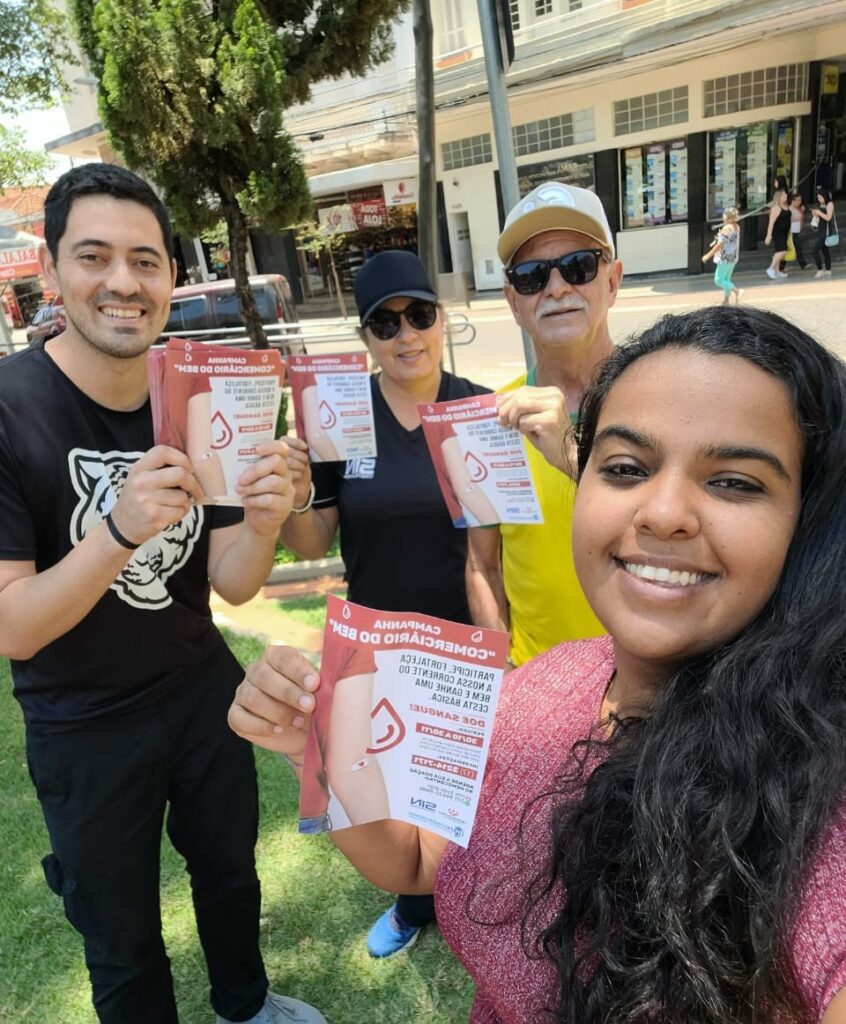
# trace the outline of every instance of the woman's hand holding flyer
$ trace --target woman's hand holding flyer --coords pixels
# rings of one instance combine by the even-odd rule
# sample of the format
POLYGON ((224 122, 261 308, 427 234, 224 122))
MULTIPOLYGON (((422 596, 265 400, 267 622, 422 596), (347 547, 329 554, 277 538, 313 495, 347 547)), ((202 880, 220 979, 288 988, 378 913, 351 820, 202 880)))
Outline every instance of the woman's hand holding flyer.
POLYGON ((255 453, 259 458, 240 475, 235 489, 245 509, 245 523, 252 532, 260 536, 277 536, 282 525, 289 515, 294 504, 294 483, 288 460, 288 444, 280 439, 255 444, 255 453))
POLYGON ((307 742, 301 783, 300 832, 316 833, 389 818, 422 827, 463 846, 468 844, 483 778, 508 645, 508 633, 464 625, 415 613, 380 612, 329 595, 319 687, 307 742))

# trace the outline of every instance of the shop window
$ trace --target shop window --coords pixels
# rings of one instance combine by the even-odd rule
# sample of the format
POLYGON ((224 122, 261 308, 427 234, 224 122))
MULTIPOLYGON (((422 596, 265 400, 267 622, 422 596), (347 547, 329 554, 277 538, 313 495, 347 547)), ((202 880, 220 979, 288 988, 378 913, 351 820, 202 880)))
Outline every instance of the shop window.
POLYGON ((806 101, 808 97, 808 63, 799 63, 756 70, 704 81, 704 116, 711 117, 782 104, 806 101))
POLYGON ((592 108, 569 114, 565 114, 513 127, 513 137, 516 156, 523 156, 591 141, 595 140, 594 112, 592 108))
POLYGON ((443 143, 441 147, 443 166, 445 171, 491 162, 492 158, 491 137, 488 132, 478 135, 443 143))
POLYGON ((793 174, 793 153, 795 138, 795 124, 791 118, 778 121, 766 121, 711 133, 709 137, 709 189, 708 218, 718 219, 726 207, 735 206, 742 214, 763 209, 771 198, 772 184, 776 176, 783 175, 791 182, 793 174))
POLYGON ((688 86, 684 86, 614 102, 615 125, 615 135, 618 136, 686 122, 688 118, 688 86))
POLYGON ((558 181, 588 189, 595 190, 595 172, 593 155, 587 154, 521 166, 517 167, 520 195, 524 196, 537 186, 549 181, 558 181))
POLYGON ((688 152, 686 138, 672 141, 628 148, 622 151, 623 207, 623 229, 687 221, 688 215, 688 152))

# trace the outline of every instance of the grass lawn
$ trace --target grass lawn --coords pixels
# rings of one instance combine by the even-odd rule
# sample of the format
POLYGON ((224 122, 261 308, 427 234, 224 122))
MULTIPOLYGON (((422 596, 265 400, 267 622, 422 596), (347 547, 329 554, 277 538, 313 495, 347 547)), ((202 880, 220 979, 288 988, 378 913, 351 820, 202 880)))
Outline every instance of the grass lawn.
MULTIPOLYGON (((389 898, 362 880, 323 837, 300 837, 296 831, 297 792, 292 773, 273 754, 257 749, 262 811, 258 864, 263 886, 263 953, 273 988, 318 1005, 330 1024, 401 1024, 420 1021, 435 1024, 460 1024, 467 1019, 473 988, 434 928, 429 928, 411 952, 384 963, 369 959, 363 941, 371 922, 387 905, 389 898)), ((45 885, 39 861, 49 849, 41 815, 26 770, 21 714, 12 694, 8 662, 0 659, 0 833, 4 849, 0 863, 0 1024, 95 1024, 79 938, 65 920, 60 902, 45 885)), ((211 1024, 203 960, 194 929, 188 884, 180 858, 164 843, 162 879, 164 930, 173 968, 182 1024, 211 1024)), ((226 635, 242 662, 256 657, 263 647, 257 640, 226 635)), ((318 599, 300 599, 304 614, 319 615, 318 599)))

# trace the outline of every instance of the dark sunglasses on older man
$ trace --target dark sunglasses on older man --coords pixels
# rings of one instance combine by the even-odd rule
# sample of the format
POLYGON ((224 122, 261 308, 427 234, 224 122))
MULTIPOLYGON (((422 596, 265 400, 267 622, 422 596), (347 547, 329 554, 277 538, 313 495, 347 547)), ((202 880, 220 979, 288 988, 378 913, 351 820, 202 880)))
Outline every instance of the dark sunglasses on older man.
POLYGON ((405 317, 408 323, 414 330, 421 331, 426 330, 432 327, 437 317, 437 306, 433 301, 419 299, 411 302, 403 309, 398 311, 381 308, 373 312, 364 324, 378 340, 391 340, 399 334, 401 327, 401 317, 405 317))
POLYGON ((520 295, 530 295, 538 293, 546 287, 553 268, 557 268, 563 279, 569 285, 584 285, 596 279, 600 262, 606 256, 600 248, 570 252, 554 259, 539 259, 524 261, 506 269, 506 278, 520 295))

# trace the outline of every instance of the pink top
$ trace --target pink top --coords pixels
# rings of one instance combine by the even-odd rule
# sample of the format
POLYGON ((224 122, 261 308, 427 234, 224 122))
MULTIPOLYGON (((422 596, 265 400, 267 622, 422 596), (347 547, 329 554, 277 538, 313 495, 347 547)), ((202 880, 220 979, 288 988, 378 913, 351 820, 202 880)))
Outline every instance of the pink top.
MULTIPOLYGON (((535 1024, 554 1002, 554 972, 538 953, 528 957, 520 928, 526 883, 534 877, 548 851, 550 798, 530 799, 550 787, 564 755, 594 725, 614 667, 611 639, 603 637, 561 645, 511 673, 503 685, 493 741, 472 839, 467 850, 449 844, 441 862, 436 885, 437 914, 442 933, 478 986, 470 1018, 471 1024, 535 1024), (519 818, 525 814, 521 843, 519 818)), ((812 1021, 821 1021, 831 1000, 846 983, 846 803, 827 832, 807 882, 791 940, 790 959, 812 1021)), ((552 907, 533 921, 529 933, 535 936, 553 915, 552 907)))

